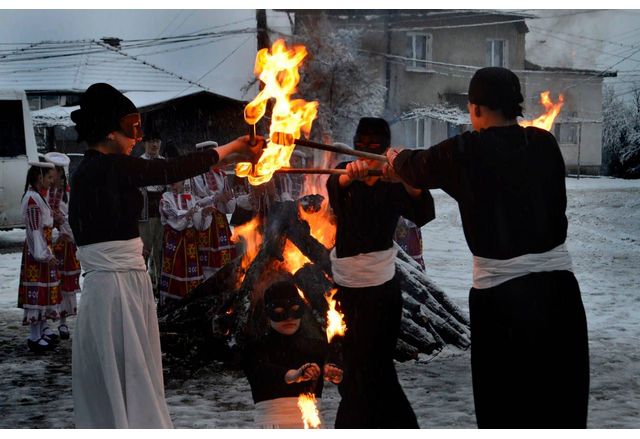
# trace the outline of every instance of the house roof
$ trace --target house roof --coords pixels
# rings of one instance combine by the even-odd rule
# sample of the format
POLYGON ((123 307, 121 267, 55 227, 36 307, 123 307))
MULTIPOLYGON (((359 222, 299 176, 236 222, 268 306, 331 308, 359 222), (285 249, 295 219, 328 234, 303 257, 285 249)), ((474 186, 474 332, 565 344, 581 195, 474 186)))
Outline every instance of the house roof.
POLYGON ((13 88, 22 89, 28 92, 83 92, 92 84, 98 82, 107 82, 123 92, 173 91, 178 92, 188 87, 192 90, 203 90, 203 87, 181 76, 154 65, 127 53, 107 43, 103 40, 88 40, 64 42, 41 42, 0 55, 0 88, 13 88))
MULTIPOLYGON (((205 91, 191 89, 180 92, 171 91, 153 92, 130 92, 125 94, 134 104, 139 110, 143 111, 152 107, 172 101, 201 93, 210 96, 220 99, 236 100, 205 91)), ((33 124, 36 126, 64 126, 68 127, 76 125, 70 118, 70 113, 79 108, 79 106, 60 106, 58 105, 35 111, 31 113, 33 124)))
POLYGON ((602 77, 617 77, 617 71, 602 71, 583 69, 579 69, 559 67, 555 67, 541 66, 529 61, 525 59, 525 72, 529 71, 534 72, 560 73, 569 74, 573 74, 589 76, 602 77))

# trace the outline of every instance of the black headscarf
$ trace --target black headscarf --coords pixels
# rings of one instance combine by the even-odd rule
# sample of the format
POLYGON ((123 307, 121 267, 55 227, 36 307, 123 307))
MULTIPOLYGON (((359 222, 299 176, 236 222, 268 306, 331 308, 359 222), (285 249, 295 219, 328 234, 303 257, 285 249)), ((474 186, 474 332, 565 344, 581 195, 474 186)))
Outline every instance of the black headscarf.
POLYGON ((470 103, 486 106, 493 110, 501 110, 505 116, 509 118, 518 116, 522 116, 522 109, 520 105, 524 99, 521 91, 520 82, 518 78, 513 72, 508 69, 500 67, 488 67, 477 70, 470 82, 468 93, 470 103))

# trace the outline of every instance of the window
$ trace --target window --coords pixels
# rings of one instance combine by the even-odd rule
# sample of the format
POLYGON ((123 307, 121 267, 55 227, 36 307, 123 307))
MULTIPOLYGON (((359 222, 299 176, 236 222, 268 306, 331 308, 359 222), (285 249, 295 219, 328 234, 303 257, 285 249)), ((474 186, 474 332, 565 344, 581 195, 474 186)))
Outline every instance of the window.
POLYGON ((407 33, 407 45, 406 56, 408 59, 406 69, 409 71, 426 71, 430 70, 430 66, 428 66, 427 61, 432 61, 432 35, 425 33, 407 33))
POLYGON ((0 100, 0 157, 13 157, 26 154, 25 128, 23 121, 23 109, 21 100, 0 100))
POLYGON ((486 43, 486 65, 490 67, 507 67, 507 41, 498 39, 489 39, 486 43))
POLYGON ((42 96, 41 99, 41 107, 42 109, 52 107, 50 106, 55 106, 60 104, 60 97, 58 96, 42 96))
POLYGON ((36 111, 41 109, 41 105, 40 96, 28 96, 28 100, 30 111, 36 111))
POLYGON ((431 130, 432 120, 429 118, 420 118, 407 121, 405 127, 405 136, 407 147, 419 148, 423 149, 431 146, 431 130))
POLYGON ((559 144, 563 144, 578 145, 578 123, 556 123, 554 129, 554 133, 557 140, 559 144))
POLYGON ((458 125, 450 122, 447 122, 447 137, 450 138, 462 133, 463 131, 463 127, 462 125, 458 125))

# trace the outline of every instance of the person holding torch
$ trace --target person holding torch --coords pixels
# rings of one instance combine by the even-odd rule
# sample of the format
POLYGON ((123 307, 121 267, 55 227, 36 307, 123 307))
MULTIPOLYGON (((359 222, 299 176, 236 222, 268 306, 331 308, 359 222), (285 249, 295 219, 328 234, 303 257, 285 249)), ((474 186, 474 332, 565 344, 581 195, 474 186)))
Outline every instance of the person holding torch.
POLYGON ((506 68, 490 67, 477 70, 470 82, 468 108, 474 131, 455 136, 425 150, 403 150, 392 147, 387 153, 388 162, 385 171, 388 176, 398 176, 411 185, 426 189, 441 188, 458 202, 465 237, 473 257, 473 284, 469 295, 472 379, 477 423, 480 428, 586 428, 589 387, 589 361, 586 317, 578 283, 572 271, 572 262, 565 243, 567 235, 565 168, 561 151, 553 134, 540 128, 518 126, 517 116, 521 116, 523 98, 518 77, 506 68))

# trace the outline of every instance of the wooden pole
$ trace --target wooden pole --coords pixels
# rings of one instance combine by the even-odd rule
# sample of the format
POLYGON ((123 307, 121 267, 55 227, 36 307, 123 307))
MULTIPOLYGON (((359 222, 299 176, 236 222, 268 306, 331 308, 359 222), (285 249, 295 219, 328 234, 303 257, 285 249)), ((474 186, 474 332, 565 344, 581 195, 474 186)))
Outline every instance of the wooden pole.
MULTIPOLYGON (((340 175, 346 175, 348 170, 344 169, 335 169, 313 168, 282 168, 274 172, 281 174, 317 174, 340 175)), ((383 176, 382 170, 378 169, 369 169, 367 175, 368 176, 383 176)))
POLYGON ((337 153, 359 157, 369 159, 375 160, 387 163, 387 159, 385 155, 371 153, 343 147, 334 145, 328 145, 320 143, 309 141, 302 139, 297 139, 294 143, 299 146, 304 146, 309 148, 322 150, 337 153))

